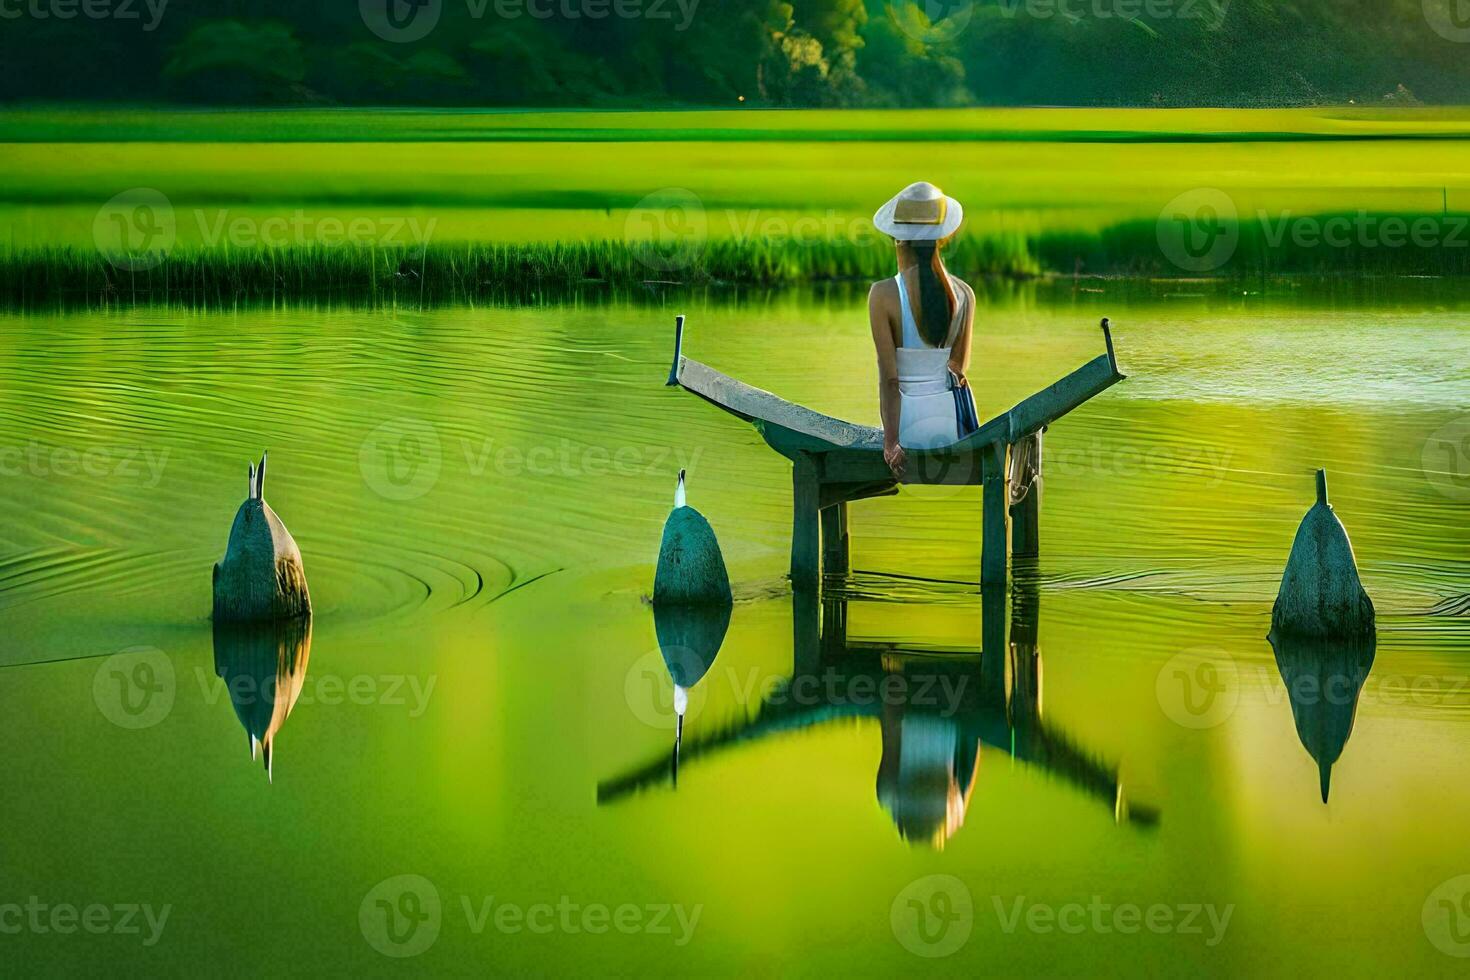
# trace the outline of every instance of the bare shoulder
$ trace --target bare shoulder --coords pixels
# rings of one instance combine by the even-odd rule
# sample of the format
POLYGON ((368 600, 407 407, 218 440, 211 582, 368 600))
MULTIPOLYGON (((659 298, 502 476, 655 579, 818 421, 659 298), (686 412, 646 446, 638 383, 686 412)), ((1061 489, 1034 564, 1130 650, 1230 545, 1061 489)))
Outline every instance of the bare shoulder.
POLYGON ((885 309, 897 308, 897 286, 892 278, 877 281, 872 285, 869 295, 869 302, 870 308, 885 309))

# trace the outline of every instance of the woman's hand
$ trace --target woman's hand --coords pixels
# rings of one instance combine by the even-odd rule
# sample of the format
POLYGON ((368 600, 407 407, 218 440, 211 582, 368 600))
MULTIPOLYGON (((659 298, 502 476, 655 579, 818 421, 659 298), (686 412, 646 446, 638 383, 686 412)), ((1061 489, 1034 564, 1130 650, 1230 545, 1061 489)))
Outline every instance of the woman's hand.
POLYGON ((954 365, 950 365, 949 370, 954 375, 956 387, 968 387, 968 380, 963 370, 955 367, 954 365))
POLYGON ((906 469, 906 451, 896 443, 884 443, 883 457, 885 462, 893 473, 896 479, 902 479, 906 469))

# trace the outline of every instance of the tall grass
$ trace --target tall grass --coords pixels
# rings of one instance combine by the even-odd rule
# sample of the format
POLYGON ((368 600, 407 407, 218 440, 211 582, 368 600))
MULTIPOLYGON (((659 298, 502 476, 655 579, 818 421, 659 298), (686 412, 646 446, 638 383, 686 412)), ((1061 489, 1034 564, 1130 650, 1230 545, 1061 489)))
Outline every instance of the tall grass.
MULTIPOLYGON (((623 242, 481 244, 472 243, 401 246, 305 245, 274 249, 182 248, 163 254, 109 255, 75 247, 26 249, 0 255, 0 301, 12 307, 180 302, 209 305, 258 301, 328 299, 353 304, 419 303, 432 305, 491 300, 539 299, 591 289, 690 284, 776 287, 823 281, 875 279, 892 273, 893 251, 874 243, 714 240, 682 248, 623 242)), ((1022 277, 1040 273, 1021 236, 956 243, 953 256, 957 266, 987 274, 1022 277)))
MULTIPOLYGON (((436 305, 485 301, 546 301, 598 290, 633 296, 669 285, 779 287, 828 282, 871 281, 893 274, 894 251, 880 241, 719 239, 666 248, 625 241, 404 246, 305 245, 282 248, 179 248, 167 254, 116 256, 70 246, 0 252, 0 302, 12 308, 167 302, 210 306, 258 302, 327 301, 349 305, 436 305)), ((1368 216, 1367 223, 1381 232, 1390 218, 1427 232, 1392 245, 1351 232, 1343 244, 1308 240, 1263 221, 1242 220, 1221 228, 1232 237, 1232 247, 1207 269, 1182 267, 1173 260, 1156 221, 1123 222, 1095 233, 1008 231, 960 238, 946 252, 950 266, 959 276, 1021 278, 1052 275, 1245 278, 1268 274, 1395 275, 1470 276, 1470 215, 1405 213, 1368 216)), ((1320 229, 1333 217, 1364 225, 1362 213, 1304 218, 1320 229)))

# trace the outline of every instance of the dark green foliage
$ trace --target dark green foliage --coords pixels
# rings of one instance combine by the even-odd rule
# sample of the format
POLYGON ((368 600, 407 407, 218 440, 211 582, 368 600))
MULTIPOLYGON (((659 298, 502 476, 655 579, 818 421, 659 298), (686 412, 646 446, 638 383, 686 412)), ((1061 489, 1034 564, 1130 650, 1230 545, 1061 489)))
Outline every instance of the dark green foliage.
POLYGON ((161 75, 168 96, 181 101, 244 103, 274 103, 299 101, 305 71, 301 47, 289 26, 275 21, 243 23, 232 19, 201 22, 170 53, 161 75))
POLYGON ((730 0, 642 5, 665 16, 551 17, 500 17, 496 3, 442 2, 437 24, 422 38, 396 44, 369 31, 355 2, 268 5, 244 0, 202 0, 164 6, 159 17, 141 0, 126 18, 23 16, 6 20, 0 36, 0 99, 171 100, 225 104, 718 105, 842 106, 989 104, 1132 105, 1263 105, 1424 101, 1454 105, 1470 102, 1470 61, 1460 45, 1432 30, 1422 0, 1177 0, 1149 5, 1107 0, 952 0, 730 0), (956 13, 931 24, 929 11, 956 13))

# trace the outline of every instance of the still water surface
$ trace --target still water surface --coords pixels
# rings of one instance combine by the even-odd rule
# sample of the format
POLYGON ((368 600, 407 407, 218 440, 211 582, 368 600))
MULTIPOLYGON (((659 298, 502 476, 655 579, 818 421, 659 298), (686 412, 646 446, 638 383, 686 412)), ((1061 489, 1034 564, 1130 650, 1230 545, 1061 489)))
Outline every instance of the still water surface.
POLYGON ((875 372, 859 295, 679 299, 668 304, 372 312, 308 309, 5 316, 0 322, 0 745, 10 776, 0 809, 0 902, 170 906, 157 936, 31 928, 0 940, 16 972, 44 967, 388 972, 395 959, 444 973, 872 974, 933 966, 951 973, 1458 973, 1470 943, 1470 910, 1458 917, 1470 869, 1470 520, 1470 300, 1429 285, 1337 295, 1284 288, 1270 295, 1189 295, 1107 283, 1094 293, 1044 285, 992 296, 977 324, 974 381, 982 415, 1003 409, 1101 350, 1097 316, 1111 314, 1126 380, 1048 433, 1039 582, 981 621, 978 492, 925 487, 852 506, 853 574, 821 606, 792 602, 785 580, 790 472, 749 427, 665 387, 673 312, 689 312, 688 354, 834 416, 875 422, 875 372), (738 596, 722 647, 692 695, 675 779, 669 681, 647 604, 657 544, 678 469, 720 536, 738 596), (1274 652, 1265 639, 1275 584, 1321 465, 1380 616, 1376 652, 1274 652), (208 578, 260 450, 271 450, 266 496, 300 543, 316 611, 310 634, 214 638, 208 578), (248 730, 271 740, 273 773, 252 757, 248 730))

